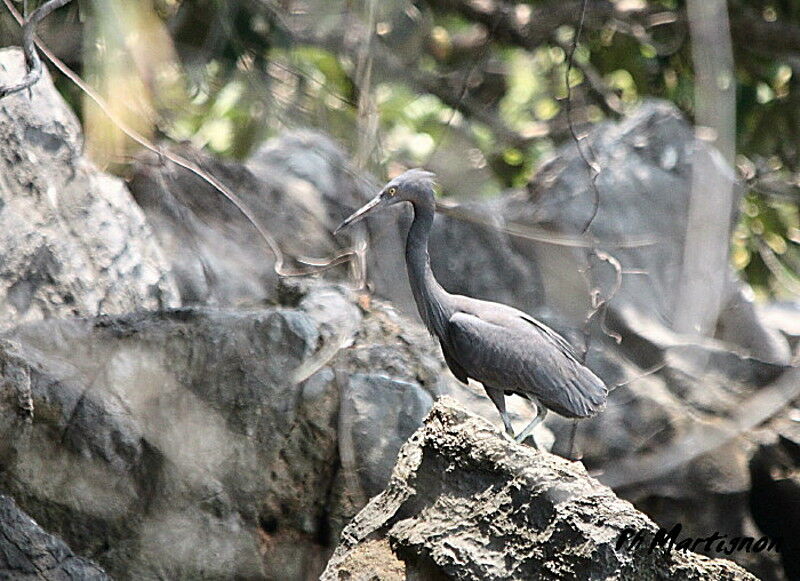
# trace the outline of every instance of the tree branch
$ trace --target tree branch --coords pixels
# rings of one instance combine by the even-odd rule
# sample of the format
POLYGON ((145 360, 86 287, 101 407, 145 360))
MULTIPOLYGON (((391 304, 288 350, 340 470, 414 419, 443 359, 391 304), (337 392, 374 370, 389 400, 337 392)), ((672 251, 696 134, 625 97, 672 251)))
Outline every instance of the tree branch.
POLYGON ((28 71, 19 83, 5 87, 0 87, 0 99, 9 95, 23 90, 35 84, 41 77, 42 69, 42 65, 35 46, 35 33, 37 24, 55 10, 69 3, 72 0, 50 0, 39 7, 28 17, 23 26, 23 49, 29 69, 28 71))

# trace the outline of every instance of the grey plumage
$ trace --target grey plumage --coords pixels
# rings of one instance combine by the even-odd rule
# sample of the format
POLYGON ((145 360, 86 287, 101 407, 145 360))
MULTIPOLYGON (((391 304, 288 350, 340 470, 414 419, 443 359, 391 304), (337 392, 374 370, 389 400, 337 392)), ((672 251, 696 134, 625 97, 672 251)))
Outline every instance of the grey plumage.
POLYGON ((593 416, 604 407, 607 397, 607 389, 603 381, 579 361, 570 345, 559 334, 527 314, 509 306, 448 293, 438 283, 432 273, 428 253, 429 234, 435 213, 434 174, 423 170, 412 169, 390 181, 376 197, 344 221, 337 231, 378 209, 402 202, 410 202, 414 209, 414 219, 408 233, 406 244, 406 261, 410 285, 421 317, 429 331, 438 338, 448 367, 459 380, 465 383, 471 378, 482 383, 488 395, 498 408, 507 432, 514 434, 505 407, 504 395, 517 394, 530 399, 537 407, 537 416, 517 437, 523 440, 544 417, 548 408, 567 418, 583 418, 593 416))

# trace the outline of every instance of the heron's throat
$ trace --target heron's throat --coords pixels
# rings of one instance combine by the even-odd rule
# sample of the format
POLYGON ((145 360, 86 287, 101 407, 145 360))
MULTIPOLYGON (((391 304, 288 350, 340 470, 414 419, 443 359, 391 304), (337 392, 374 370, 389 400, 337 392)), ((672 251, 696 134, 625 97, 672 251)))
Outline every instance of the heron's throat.
POLYGON ((406 262, 410 284, 418 310, 426 326, 430 332, 440 336, 444 333, 447 321, 451 314, 447 307, 449 295, 436 280, 431 269, 428 251, 429 234, 432 226, 435 212, 433 205, 413 203, 414 219, 408 233, 406 247, 406 262))

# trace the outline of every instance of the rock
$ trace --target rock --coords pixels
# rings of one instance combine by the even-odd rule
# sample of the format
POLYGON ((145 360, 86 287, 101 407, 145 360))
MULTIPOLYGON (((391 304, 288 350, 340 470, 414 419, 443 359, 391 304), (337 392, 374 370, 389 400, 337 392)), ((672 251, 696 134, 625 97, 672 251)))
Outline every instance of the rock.
POLYGON ((246 311, 197 307, 105 317, 42 321, 20 326, 0 336, 0 489, 8 492, 43 525, 65 538, 75 550, 100 562, 112 575, 136 579, 219 577, 302 579, 319 576, 345 522, 387 483, 397 451, 427 410, 443 367, 432 354, 433 344, 418 339, 415 328, 394 332, 405 323, 379 302, 363 312, 344 288, 311 281, 294 281, 293 305, 246 311))
MULTIPOLYGON (((432 267, 442 283, 452 292, 464 291, 480 298, 492 298, 514 304, 521 299, 535 301, 541 287, 536 267, 513 252, 507 235, 493 228, 444 215, 438 215, 432 235, 431 246, 432 267)), ((327 209, 326 227, 332 229, 380 190, 381 183, 354 170, 342 148, 325 135, 307 129, 288 133, 266 143, 247 161, 247 167, 264 182, 271 185, 287 180, 305 183, 314 190, 327 209)), ((337 236, 338 243, 357 242, 366 234, 370 243, 366 258, 368 278, 378 296, 389 301, 409 317, 416 318, 416 307, 408 284, 404 281, 398 285, 398 273, 406 273, 402 250, 411 210, 403 209, 399 217, 396 211, 377 215, 337 236)), ((489 218, 490 224, 502 223, 502 218, 489 218)), ((490 209, 485 214, 493 216, 490 209)))
POLYGON ((75 555, 61 539, 46 532, 32 519, 17 507, 13 499, 4 495, 0 495, 0 578, 20 581, 44 579, 53 580, 79 579, 89 581, 98 581, 110 579, 102 569, 91 561, 75 555))
MULTIPOLYGON (((439 214, 433 230, 430 249, 432 268, 442 284, 452 292, 465 292, 479 298, 491 298, 513 304, 523 300, 539 305, 542 286, 536 266, 513 251, 508 235, 492 227, 447 215, 439 214)), ((350 166, 346 153, 326 136, 310 131, 295 131, 268 142, 248 160, 248 167, 263 180, 270 182, 287 170, 297 179, 306 181, 319 191, 330 216, 330 228, 334 227, 379 191, 383 184, 359 173, 350 166)), ((357 244, 365 234, 370 244, 366 257, 368 279, 378 296, 389 301, 407 316, 417 319, 416 305, 407 282, 398 283, 398 273, 405 273, 404 256, 402 250, 411 216, 410 209, 406 208, 372 216, 360 224, 341 233, 337 238, 342 243, 348 240, 357 244)), ((480 218, 494 226, 503 225, 504 220, 496 210, 494 202, 459 207, 457 213, 463 215, 465 210, 478 209, 480 218)))
POLYGON ((354 451, 353 466, 357 467, 361 482, 361 487, 366 499, 373 497, 381 491, 388 481, 401 446, 418 428, 433 403, 432 396, 417 384, 396 380, 378 374, 353 374, 348 379, 342 396, 339 439, 349 438, 354 451))
MULTIPOLYGON (((53 317, 85 316, 178 306, 177 290, 169 270, 140 209, 134 202, 122 181, 98 170, 82 155, 82 137, 77 120, 57 91, 45 69, 40 80, 30 89, 4 98, 0 104, 0 246, 4 249, 0 277, 0 329, 7 329, 17 324, 53 317)), ((26 71, 21 49, 0 49, 0 84, 18 80, 26 71)))
MULTIPOLYGON (((771 328, 779 330, 789 341, 794 354, 798 352, 798 345, 800 345, 800 302, 779 301, 779 302, 766 303, 757 306, 757 311, 760 319, 764 320, 767 325, 771 328)), ((796 357, 793 363, 797 364, 796 357)))
MULTIPOLYGON (((326 209, 325 229, 330 232, 349 215, 379 191, 383 184, 351 166, 347 151, 324 134, 309 130, 290 131, 269 141, 256 151, 247 162, 247 167, 266 184, 284 180, 305 185, 313 190, 326 209)), ((347 248, 369 241, 369 250, 364 257, 367 277, 379 297, 390 302, 405 314, 415 313, 413 299, 407 283, 398 284, 398 273, 405 273, 405 266, 401 246, 404 239, 404 230, 398 226, 397 216, 390 213, 375 216, 355 227, 341 233, 335 237, 336 247, 347 248)), ((327 276, 341 276, 345 270, 329 272, 327 276)), ((332 252, 320 255, 331 257, 332 252)))
MULTIPOLYGON (((275 270, 276 257, 249 221, 222 193, 192 172, 149 153, 138 157, 129 186, 135 198, 143 209, 176 276, 183 304, 229 306, 256 306, 275 300, 278 276, 275 270)), ((227 186, 261 226, 278 241, 288 269, 294 269, 293 256, 331 256, 335 249, 319 192, 308 183, 291 177, 286 170, 271 173, 268 180, 261 180, 242 164, 219 160, 186 146, 171 150, 187 159, 227 186)))
POLYGON ((485 421, 456 406, 452 400, 442 399, 433 407, 423 426, 403 447, 388 487, 362 510, 342 533, 342 539, 322 576, 322 580, 363 579, 612 579, 756 579, 734 563, 721 559, 710 559, 691 552, 658 547, 651 551, 647 542, 632 547, 617 542, 624 531, 641 531, 649 537, 657 533, 655 523, 589 476, 581 465, 510 442, 485 421))
MULTIPOLYGON (((680 305, 676 305, 691 192, 691 168, 694 154, 704 147, 695 137, 691 126, 673 105, 660 101, 648 101, 617 123, 606 123, 594 128, 587 142, 602 170, 597 180, 599 205, 591 226, 598 247, 614 256, 624 270, 640 273, 623 275, 621 286, 614 296, 610 310, 627 325, 642 321, 668 331, 680 305)), ((506 221, 525 227, 540 227, 564 235, 577 236, 592 214, 595 198, 584 160, 571 142, 538 171, 523 194, 506 197, 502 215, 506 221)), ((515 237, 513 246, 524 256, 537 262, 541 271, 547 305, 577 326, 581 325, 589 306, 587 284, 576 272, 590 263, 590 283, 606 296, 614 283, 614 270, 606 263, 590 259, 588 248, 568 248, 531 242, 515 237)), ((746 300, 744 283, 724 265, 718 267, 726 269, 727 286, 715 337, 759 359, 779 364, 787 364, 790 354, 787 343, 780 334, 766 326, 751 301, 746 300)))
MULTIPOLYGON (((130 188, 137 202, 141 205, 176 275, 184 304, 229 306, 258 305, 275 300, 279 292, 278 275, 275 271, 276 258, 241 212, 215 188, 192 172, 148 153, 139 156, 134 165, 130 188)), ((329 259, 347 245, 348 235, 333 238, 332 231, 353 209, 378 190, 378 184, 352 169, 342 148, 325 135, 302 129, 268 141, 243 164, 233 161, 223 161, 188 147, 172 148, 173 152, 185 157, 227 186, 278 244, 285 262, 282 266, 285 271, 307 270, 308 266, 293 259, 301 257, 329 259)), ((394 217, 383 216, 372 224, 383 228, 382 237, 375 242, 375 251, 367 257, 371 279, 376 280, 383 297, 406 307, 412 307, 411 293, 406 285, 398 285, 396 273, 404 268, 402 256, 397 250, 402 239, 394 217)), ((331 279, 343 278, 347 270, 340 268, 326 274, 331 279)))

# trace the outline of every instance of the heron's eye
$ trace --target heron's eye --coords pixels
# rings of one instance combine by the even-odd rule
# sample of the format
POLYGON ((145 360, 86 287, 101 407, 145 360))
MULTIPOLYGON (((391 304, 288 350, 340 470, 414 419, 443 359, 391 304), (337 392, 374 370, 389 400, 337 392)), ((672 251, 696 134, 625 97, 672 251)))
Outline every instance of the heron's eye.
POLYGON ((392 187, 390 188, 389 188, 388 192, 390 196, 394 196, 396 194, 397 190, 397 188, 396 187, 392 187))

